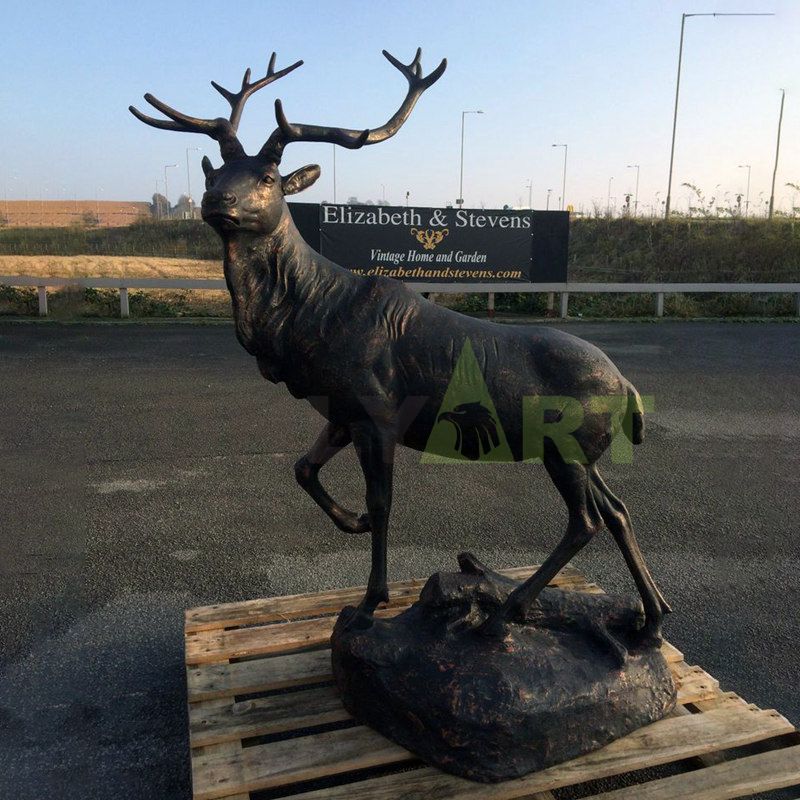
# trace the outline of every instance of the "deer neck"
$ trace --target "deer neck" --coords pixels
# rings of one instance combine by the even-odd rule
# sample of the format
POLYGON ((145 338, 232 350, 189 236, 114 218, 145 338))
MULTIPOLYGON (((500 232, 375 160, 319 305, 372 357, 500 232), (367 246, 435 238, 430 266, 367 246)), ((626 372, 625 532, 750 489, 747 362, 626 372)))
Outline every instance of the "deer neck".
POLYGON ((299 312, 310 313, 308 298, 337 277, 326 267, 327 263, 301 237, 284 202, 281 218, 273 233, 267 235, 241 231, 232 232, 225 240, 224 272, 231 296, 237 336, 240 342, 250 354, 276 365, 287 358, 288 339, 291 335, 294 321, 299 312))

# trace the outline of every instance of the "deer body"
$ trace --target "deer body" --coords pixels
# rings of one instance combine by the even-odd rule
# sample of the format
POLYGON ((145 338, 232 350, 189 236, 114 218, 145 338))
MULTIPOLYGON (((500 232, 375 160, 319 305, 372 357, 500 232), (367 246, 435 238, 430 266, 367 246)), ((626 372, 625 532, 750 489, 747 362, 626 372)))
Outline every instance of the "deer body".
MULTIPOLYGON (((398 444, 425 451, 465 342, 470 341, 515 461, 524 459, 522 422, 523 398, 540 396, 627 397, 633 389, 603 352, 579 338, 549 327, 505 325, 472 318, 430 303, 398 281, 385 278, 357 276, 314 251, 301 238, 289 216, 270 238, 231 234, 226 237, 224 270, 233 305, 237 336, 243 347, 256 358, 262 375, 273 383, 284 383, 295 398, 308 399, 331 422, 346 426, 367 418, 394 429, 398 444)), ((590 461, 597 460, 618 430, 609 414, 593 414, 587 403, 583 425, 573 433, 590 461)))
MULTIPOLYGON (((650 575, 636 541, 628 511, 601 479, 596 463, 622 425, 621 417, 595 405, 596 398, 615 399, 633 427, 626 431, 635 444, 642 440, 643 409, 638 393, 598 347, 550 327, 506 326, 471 318, 431 304, 396 280, 358 277, 316 252, 298 235, 284 198, 310 186, 320 175, 319 167, 311 164, 283 177, 278 170, 284 147, 294 141, 325 141, 353 149, 380 142, 396 133, 423 92, 443 74, 447 62, 423 78, 419 52, 408 66, 383 52, 408 80, 409 90, 400 108, 382 128, 360 131, 289 123, 276 100, 277 127, 256 157, 247 156, 235 135, 243 106, 249 95, 298 67, 302 62, 275 73, 273 52, 266 77, 251 83, 248 69, 237 94, 212 84, 232 105, 230 119, 204 120, 190 117, 145 94, 146 99, 169 119, 154 119, 130 108, 138 118, 155 127, 205 133, 219 141, 224 164, 216 170, 205 156, 206 191, 202 203, 202 216, 220 235, 225 249, 224 271, 233 306, 236 335, 268 381, 285 384, 294 397, 307 399, 328 421, 309 452, 294 465, 298 482, 343 532, 372 534, 372 560, 367 592, 351 624, 369 625, 378 603, 388 600, 386 561, 394 452, 397 445, 426 450, 434 426, 443 418, 455 422, 456 413, 439 414, 461 353, 469 342, 514 461, 525 459, 523 400, 542 396, 566 398, 581 408, 580 421, 571 433, 582 451, 581 460, 566 458, 552 440, 545 440, 541 459, 567 507, 569 525, 560 543, 533 576, 513 592, 503 606, 480 629, 487 635, 503 636, 507 625, 525 616, 541 590, 598 531, 607 526, 623 554, 645 608, 644 642, 659 641, 662 616, 669 609, 650 575), (325 463, 352 443, 365 478, 367 512, 359 515, 339 505, 322 486, 318 476, 325 463)), ((471 417, 486 440, 496 433, 490 413, 478 403, 466 403, 455 411, 471 417)))

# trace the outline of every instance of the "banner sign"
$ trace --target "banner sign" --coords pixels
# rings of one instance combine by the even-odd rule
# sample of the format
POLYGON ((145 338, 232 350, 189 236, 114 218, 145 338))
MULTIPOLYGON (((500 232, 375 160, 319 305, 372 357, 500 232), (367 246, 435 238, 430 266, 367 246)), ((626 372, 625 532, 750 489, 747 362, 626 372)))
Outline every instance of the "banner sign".
POLYGON ((569 216, 567 212, 337 205, 325 204, 318 207, 318 231, 311 230, 311 205, 292 203, 290 207, 303 236, 327 258, 359 274, 390 277, 417 283, 503 283, 558 282, 566 280, 569 216))

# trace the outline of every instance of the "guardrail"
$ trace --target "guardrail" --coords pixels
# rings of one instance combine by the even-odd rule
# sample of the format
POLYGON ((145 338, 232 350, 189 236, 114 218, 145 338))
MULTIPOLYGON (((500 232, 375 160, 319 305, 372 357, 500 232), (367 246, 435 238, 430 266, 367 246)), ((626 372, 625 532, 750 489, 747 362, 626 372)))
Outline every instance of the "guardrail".
MULTIPOLYGON (((434 294, 445 293, 487 293, 490 316, 494 311, 494 296, 498 293, 546 293, 552 296, 560 294, 559 312, 562 318, 567 318, 570 294, 654 294, 654 312, 657 317, 664 316, 664 295, 689 293, 708 294, 793 294, 795 315, 800 316, 800 282, 788 283, 578 283, 562 282, 528 284, 523 283, 465 284, 408 283, 409 287, 416 291, 434 294)), ((27 276, 0 276, 0 285, 19 287, 36 287, 38 291, 39 315, 46 316, 48 312, 47 299, 47 287, 74 287, 118 289, 120 294, 120 317, 129 317, 129 289, 178 289, 223 290, 227 288, 224 279, 186 279, 110 278, 94 277, 70 278, 27 276)))

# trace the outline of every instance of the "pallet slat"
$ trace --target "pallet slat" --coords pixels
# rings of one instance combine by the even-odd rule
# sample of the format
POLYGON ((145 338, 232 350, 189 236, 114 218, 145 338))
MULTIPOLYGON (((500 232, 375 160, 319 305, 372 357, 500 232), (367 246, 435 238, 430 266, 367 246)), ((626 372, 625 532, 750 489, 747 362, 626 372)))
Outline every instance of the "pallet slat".
POLYGON ((222 697, 269 691, 323 682, 332 680, 329 649, 319 650, 232 663, 196 665, 187 669, 187 690, 190 703, 222 697))
POLYGON ((409 761, 414 757, 409 752, 365 727, 356 727, 241 749, 237 754, 217 756, 204 756, 194 759, 192 773, 195 800, 215 800, 233 794, 291 784, 325 776, 377 766, 409 761))
MULTIPOLYGON (((304 798, 326 797, 332 800, 388 800, 396 797, 400 788, 410 797, 405 783, 410 780, 415 793, 421 778, 426 784, 419 798, 434 796, 439 800, 464 797, 513 798, 666 763, 722 749, 739 746, 791 732, 794 728, 775 711, 763 711, 746 708, 727 708, 696 715, 665 718, 612 743, 602 749, 518 780, 493 785, 495 793, 463 794, 472 786, 488 792, 487 786, 457 779, 430 768, 327 789, 322 794, 315 792, 299 795, 304 798)), ((196 800, 210 800, 234 793, 287 785, 321 776, 414 760, 413 755, 366 727, 356 727, 243 749, 237 757, 203 757, 193 760, 193 771, 196 800)))
MULTIPOLYGON (((189 632, 270 622, 338 612, 346 605, 359 603, 367 587, 362 586, 338 590, 259 599, 223 604, 217 604, 190 609, 185 614, 185 630, 189 632)), ((414 602, 427 579, 413 579, 405 581, 389 583, 390 605, 414 602)), ((577 568, 567 565, 554 579, 550 585, 565 586, 576 580, 585 580, 577 568)), ((533 574, 538 565, 497 570, 502 574, 517 580, 523 580, 533 574)))
POLYGON ((199 703, 190 708, 190 738, 192 747, 244 739, 260 735, 273 734, 351 719, 333 686, 233 703, 230 699, 199 703))
POLYGON ((670 777, 593 796, 585 800, 731 800, 749 795, 794 786, 800 783, 800 745, 729 761, 697 771, 670 777))

